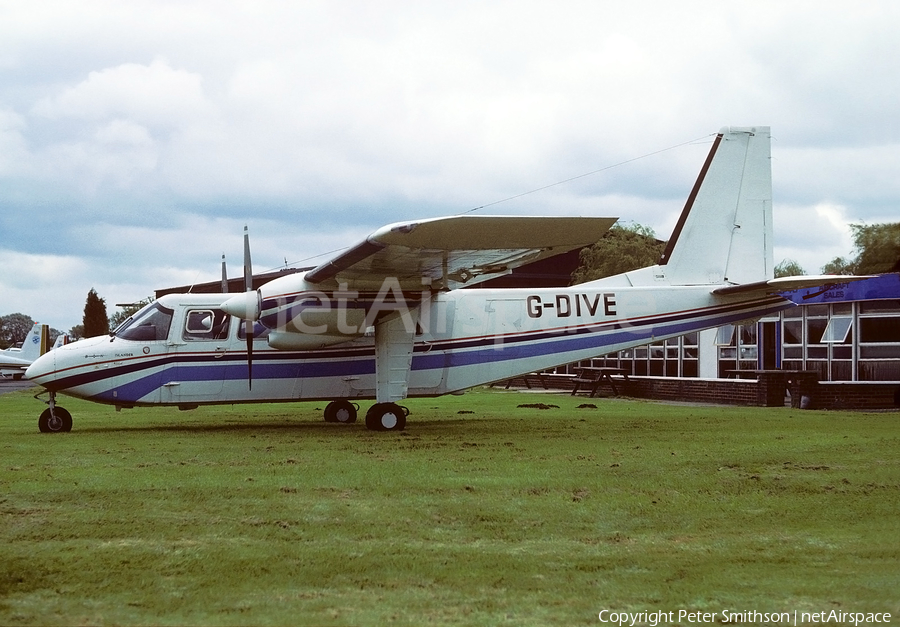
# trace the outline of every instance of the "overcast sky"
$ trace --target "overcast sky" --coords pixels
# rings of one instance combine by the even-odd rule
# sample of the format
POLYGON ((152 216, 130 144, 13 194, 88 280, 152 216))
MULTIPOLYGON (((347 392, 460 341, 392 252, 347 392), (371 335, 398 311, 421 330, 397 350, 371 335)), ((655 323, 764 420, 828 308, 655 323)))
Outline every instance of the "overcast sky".
POLYGON ((219 279, 221 254, 228 256, 231 277, 240 275, 243 224, 251 230, 255 272, 290 264, 309 265, 389 222, 463 212, 589 172, 601 172, 485 208, 482 213, 612 216, 653 227, 660 239, 667 239, 716 132, 723 126, 770 125, 772 132, 776 259, 794 258, 811 274, 836 256, 853 252, 847 224, 900 221, 900 3, 892 1, 627 2, 575 1, 448 2, 90 1, 0 0, 0 315, 19 312, 64 331, 81 322, 87 291, 94 287, 109 307, 147 297, 157 288, 219 279))

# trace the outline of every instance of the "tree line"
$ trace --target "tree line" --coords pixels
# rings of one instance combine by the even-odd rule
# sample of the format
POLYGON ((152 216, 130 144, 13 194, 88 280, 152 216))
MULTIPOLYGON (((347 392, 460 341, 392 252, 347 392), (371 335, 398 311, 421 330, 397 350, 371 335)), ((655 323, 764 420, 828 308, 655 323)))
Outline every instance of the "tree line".
MULTIPOLYGON (((639 224, 621 225, 617 223, 593 246, 583 249, 580 254, 580 265, 571 276, 571 285, 627 272, 658 263, 666 243, 656 239, 652 229, 639 224)), ((851 275, 880 274, 890 272, 900 272, 900 223, 867 225, 850 224, 854 242, 854 250, 850 257, 837 257, 820 268, 820 274, 851 275)), ((794 260, 785 259, 775 266, 775 277, 807 275, 806 271, 794 260)))

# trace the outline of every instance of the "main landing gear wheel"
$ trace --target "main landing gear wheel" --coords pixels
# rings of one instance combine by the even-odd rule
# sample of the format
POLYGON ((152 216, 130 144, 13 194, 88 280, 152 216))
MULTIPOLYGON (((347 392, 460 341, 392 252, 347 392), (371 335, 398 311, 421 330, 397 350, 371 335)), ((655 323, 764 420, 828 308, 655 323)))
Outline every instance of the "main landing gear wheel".
POLYGON ((43 433, 50 433, 67 432, 71 431, 73 424, 73 420, 71 414, 62 407, 56 406, 52 411, 49 407, 43 411, 39 419, 39 430, 43 433))
POLYGON ((324 418, 326 422, 334 422, 347 424, 356 422, 357 417, 358 405, 345 400, 340 399, 331 402, 325 407, 324 414, 324 418))
POLYGON ((409 413, 408 409, 393 403, 377 403, 368 410, 366 417, 366 425, 368 429, 378 431, 402 431, 405 427, 406 423, 406 419, 409 413))

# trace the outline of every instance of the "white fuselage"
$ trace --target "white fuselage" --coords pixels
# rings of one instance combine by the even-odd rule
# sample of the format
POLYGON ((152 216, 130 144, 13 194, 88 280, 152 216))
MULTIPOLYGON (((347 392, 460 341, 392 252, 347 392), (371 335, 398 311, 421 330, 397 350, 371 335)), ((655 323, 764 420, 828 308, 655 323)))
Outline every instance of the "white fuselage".
MULTIPOLYGON (((408 396, 436 396, 706 328, 757 317, 792 306, 790 302, 777 296, 745 301, 712 296, 710 286, 620 287, 593 286, 589 283, 568 288, 542 289, 469 289, 434 294, 417 311, 420 332, 415 336, 408 385, 408 396)), ((368 332, 331 345, 305 350, 280 350, 269 347, 265 337, 255 338, 252 359, 252 388, 249 384, 246 341, 237 334, 244 325, 238 318, 226 316, 216 309, 232 294, 190 294, 166 296, 156 302, 171 313, 171 323, 164 337, 139 339, 105 336, 87 339, 57 348, 36 360, 27 372, 28 378, 52 391, 124 407, 143 405, 173 405, 188 407, 204 404, 283 401, 311 399, 374 398, 376 390, 375 341, 368 332), (197 324, 209 310, 224 324, 213 334, 197 324)))

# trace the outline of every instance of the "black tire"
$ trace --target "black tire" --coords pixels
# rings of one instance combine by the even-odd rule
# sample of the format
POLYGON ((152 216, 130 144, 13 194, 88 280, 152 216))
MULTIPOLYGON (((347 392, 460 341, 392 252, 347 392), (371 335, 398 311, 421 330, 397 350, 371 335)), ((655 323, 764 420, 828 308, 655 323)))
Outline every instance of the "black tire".
POLYGON ((340 399, 328 403, 324 411, 324 418, 326 422, 334 422, 346 424, 355 423, 357 418, 358 406, 346 400, 340 399))
POLYGON ((45 409, 39 418, 39 430, 43 433, 49 433, 70 432, 72 428, 73 422, 72 415, 62 407, 56 406, 52 414, 50 408, 45 409))
POLYGON ((393 403, 377 403, 368 410, 366 417, 366 425, 368 429, 376 431, 401 431, 405 429, 406 421, 409 412, 406 408, 393 403))

